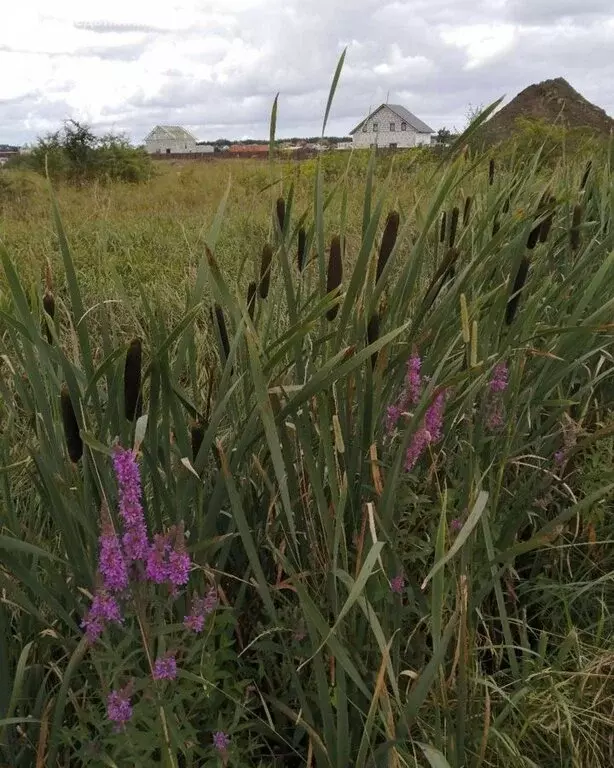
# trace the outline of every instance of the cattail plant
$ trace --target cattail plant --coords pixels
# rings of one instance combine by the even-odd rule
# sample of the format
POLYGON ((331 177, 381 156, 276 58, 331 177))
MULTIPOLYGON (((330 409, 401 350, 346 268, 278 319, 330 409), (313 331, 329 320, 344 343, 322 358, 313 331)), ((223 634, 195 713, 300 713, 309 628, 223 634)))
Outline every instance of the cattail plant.
POLYGON ((452 211, 451 216, 450 226, 449 241, 449 247, 453 248, 455 244, 456 235, 457 231, 459 216, 459 208, 455 206, 452 211))
POLYGON ((472 196, 467 196, 464 206, 463 217, 463 227, 467 227, 469 222, 472 205, 472 196))
POLYGON ((201 447, 204 438, 205 428, 201 421, 192 423, 190 430, 192 455, 192 461, 195 461, 201 447))
POLYGON ((80 434, 79 427, 75 412, 68 388, 66 384, 62 386, 60 398, 62 419, 65 437, 69 456, 72 462, 76 463, 81 459, 83 452, 83 443, 80 434))
POLYGON ((445 241, 446 234, 447 216, 445 210, 442 214, 440 228, 439 240, 442 245, 445 241))
MULTIPOLYGON (((327 281, 327 293, 329 294, 338 289, 342 282, 342 276, 343 268, 342 264, 341 243, 339 236, 334 236, 331 242, 328 266, 327 281)), ((339 306, 340 305, 336 304, 327 311, 327 319, 330 321, 334 320, 338 312, 339 306)))
POLYGON ((397 240, 400 217, 398 211, 391 211, 388 215, 382 237, 378 258, 376 272, 376 282, 378 282, 391 254, 397 240))
POLYGON ((306 254, 306 231, 304 227, 300 227, 298 234, 298 242, 297 263, 299 272, 302 272, 305 264, 306 254))
POLYGON ((500 224, 499 213, 495 211, 494 220, 493 218, 492 237, 496 236, 500 229, 500 224))
POLYGON ((252 322, 254 318, 256 301, 257 287, 256 283, 253 281, 248 285, 247 298, 247 306, 249 315, 252 322))
POLYGON ((284 228, 285 218, 285 202, 283 198, 279 197, 276 202, 276 209, 277 219, 279 226, 280 232, 283 232, 284 228))
POLYGON ((270 277, 272 258, 273 254, 271 246, 267 243, 263 248, 261 257, 260 272, 259 292, 262 299, 265 300, 268 296, 270 285, 270 277))
POLYGON ((140 338, 134 338, 130 344, 126 355, 124 371, 124 396, 125 416, 128 421, 132 422, 139 417, 142 409, 141 388, 142 348, 142 344, 140 338))
POLYGON ((506 324, 510 326, 516 315, 521 293, 527 279, 530 263, 529 259, 526 255, 521 261, 516 275, 511 293, 506 308, 506 324))
POLYGON ((585 189, 590 173, 592 169, 592 160, 588 160, 584 173, 581 180, 580 189, 581 193, 585 189))
POLYGON ((572 222, 570 233, 570 244, 573 251, 577 250, 580 245, 580 227, 582 219, 582 207, 580 204, 576 204, 573 209, 572 222))
MULTIPOLYGON (((376 311, 370 318, 367 328, 367 337, 368 345, 373 344, 379 338, 380 328, 380 319, 379 315, 376 311)), ((371 356, 371 361, 372 369, 374 369, 377 362, 378 353, 376 350, 371 356)))
POLYGON ((533 250, 537 244, 541 230, 541 221, 532 228, 529 234, 526 245, 529 250, 533 250))
POLYGON ((502 209, 505 214, 509 212, 511 203, 511 199, 509 195, 506 198, 502 209))
POLYGON ((219 331, 225 361, 228 360, 230 353, 230 347, 226 324, 224 314, 222 308, 219 304, 215 303, 214 308, 215 317, 219 331))
POLYGON ((540 227, 539 239, 541 243, 545 243, 547 241, 554 217, 554 207, 556 203, 556 199, 554 196, 550 196, 548 200, 548 205, 550 209, 549 213, 543 220, 540 227))
POLYGON ((491 158, 489 162, 489 184, 491 187, 494 183, 495 173, 495 163, 494 159, 491 158))
MULTIPOLYGON (((55 316, 55 299, 53 293, 47 288, 43 297, 43 308, 45 313, 49 318, 52 323, 55 316)), ((47 321, 44 318, 43 322, 47 341, 51 345, 53 342, 53 338, 47 321)))

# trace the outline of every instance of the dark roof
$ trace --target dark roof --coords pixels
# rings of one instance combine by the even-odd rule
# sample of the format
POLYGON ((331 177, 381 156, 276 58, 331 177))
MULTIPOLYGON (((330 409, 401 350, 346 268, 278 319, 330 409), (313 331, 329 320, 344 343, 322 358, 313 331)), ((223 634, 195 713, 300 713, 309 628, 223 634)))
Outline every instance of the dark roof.
POLYGON ((0 151, 5 152, 19 152, 19 147, 11 145, 5 144, 0 144, 0 151))
POLYGON ((434 130, 408 110, 401 105, 389 104, 382 104, 373 111, 350 132, 351 135, 358 131, 366 121, 367 121, 383 108, 387 107, 405 122, 407 123, 419 133, 434 133, 434 130))

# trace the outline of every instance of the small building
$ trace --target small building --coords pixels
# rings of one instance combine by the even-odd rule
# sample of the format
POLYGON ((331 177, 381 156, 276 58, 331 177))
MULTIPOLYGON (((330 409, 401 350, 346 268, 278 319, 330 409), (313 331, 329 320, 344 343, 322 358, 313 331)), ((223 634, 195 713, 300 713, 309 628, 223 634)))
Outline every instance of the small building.
POLYGON ((404 107, 400 105, 382 104, 370 114, 350 132, 354 148, 366 148, 376 146, 384 148, 406 148, 424 145, 430 145, 434 130, 404 107))
POLYGON ((212 144, 205 142, 197 142, 197 147, 196 152, 204 154, 209 154, 214 153, 214 147, 212 144))
POLYGON ((17 156, 20 152, 20 147, 6 144, 0 144, 0 159, 4 160, 5 162, 12 157, 17 156))
POLYGON ((191 133, 181 126, 168 126, 158 125, 147 135, 144 142, 146 151, 150 154, 154 155, 166 154, 166 155, 194 153, 203 151, 197 144, 196 138, 191 133))

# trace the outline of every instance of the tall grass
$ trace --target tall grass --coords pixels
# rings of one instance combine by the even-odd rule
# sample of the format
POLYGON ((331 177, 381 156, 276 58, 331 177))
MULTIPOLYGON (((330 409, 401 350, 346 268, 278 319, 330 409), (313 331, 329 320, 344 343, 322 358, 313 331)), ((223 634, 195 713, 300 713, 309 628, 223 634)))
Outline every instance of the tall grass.
MULTIPOLYGON (((182 234, 183 171, 157 179, 161 219, 142 217, 149 191, 106 190, 94 218, 80 220, 69 190, 58 200, 51 189, 53 236, 11 225, 0 251, 4 273, 0 305, 1 404, 0 679, 0 751, 9 765, 203 764, 215 729, 206 691, 218 690, 217 710, 231 736, 230 764, 348 766, 604 766, 612 761, 612 526, 608 506, 614 484, 611 467, 613 174, 606 156, 582 179, 587 158, 568 159, 546 177, 536 156, 529 167, 506 166, 463 151, 462 139, 442 162, 421 164, 399 187, 394 165, 381 174, 376 153, 359 173, 350 155, 334 179, 324 180, 325 159, 318 161, 307 189, 299 167, 246 165, 226 187, 226 166, 218 166, 213 181, 217 210, 207 195, 204 226, 191 214, 182 234), (203 646, 194 682, 202 693, 187 698, 188 677, 179 679, 168 710, 168 739, 153 722, 147 739, 135 731, 113 737, 97 692, 106 684, 94 650, 85 644, 80 624, 95 586, 99 508, 117 497, 110 461, 113 442, 138 447, 149 530, 184 522, 194 566, 190 586, 198 590, 214 578, 232 624, 232 655, 218 638, 203 646), (403 398, 407 359, 421 357, 420 394, 389 429, 386 409, 403 398), (48 254, 53 264, 55 316, 45 318, 39 260, 48 254), (446 394, 441 440, 423 431, 442 392, 446 394), (410 471, 404 469, 419 433, 424 451, 410 471), (547 218, 549 231, 526 248, 532 231, 547 218), (502 364, 507 372, 507 387, 491 385, 502 364), (131 367, 140 338, 138 387, 131 367), (551 208, 539 207, 546 191, 555 195, 551 208)), ((109 652, 124 641, 119 628, 104 640, 109 652)))

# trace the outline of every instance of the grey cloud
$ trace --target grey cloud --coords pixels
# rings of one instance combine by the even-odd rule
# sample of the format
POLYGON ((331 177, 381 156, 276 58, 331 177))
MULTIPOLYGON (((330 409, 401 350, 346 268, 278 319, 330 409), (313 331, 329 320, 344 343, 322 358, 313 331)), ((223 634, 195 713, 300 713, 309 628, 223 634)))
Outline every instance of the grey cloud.
POLYGON ((511 19, 522 23, 542 25, 552 23, 560 20, 581 21, 596 17, 606 17, 614 18, 614 7, 611 0, 564 0, 526 0, 510 0, 509 9, 511 19))
POLYGON ((163 34, 169 34, 175 31, 169 28, 163 28, 145 24, 115 23, 111 21, 101 20, 99 21, 76 21, 72 23, 76 29, 103 34, 114 33, 140 33, 163 34))
POLYGON ((113 61, 122 61, 129 62, 138 60, 147 48, 147 43, 137 43, 113 46, 99 46, 79 48, 69 55, 77 57, 90 57, 113 61))

